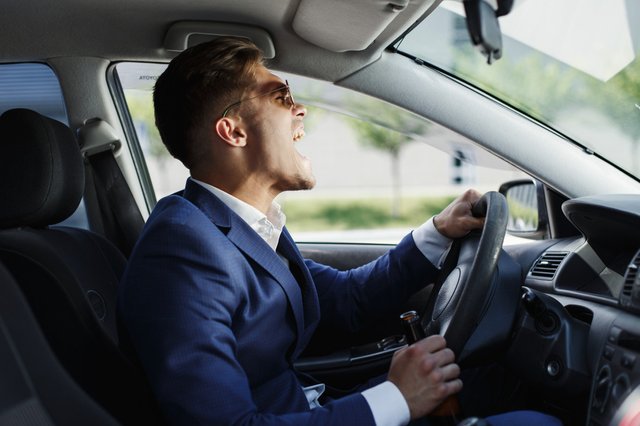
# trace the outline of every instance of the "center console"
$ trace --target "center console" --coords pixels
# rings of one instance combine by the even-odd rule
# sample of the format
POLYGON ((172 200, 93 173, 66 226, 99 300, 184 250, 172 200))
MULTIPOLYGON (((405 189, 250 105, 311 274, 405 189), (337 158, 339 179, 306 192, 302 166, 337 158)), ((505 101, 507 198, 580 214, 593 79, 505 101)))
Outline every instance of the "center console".
POLYGON ((628 327, 614 322, 610 329, 599 359, 592 390, 588 422, 589 426, 627 425, 640 425, 640 334, 637 329, 638 325, 628 327))

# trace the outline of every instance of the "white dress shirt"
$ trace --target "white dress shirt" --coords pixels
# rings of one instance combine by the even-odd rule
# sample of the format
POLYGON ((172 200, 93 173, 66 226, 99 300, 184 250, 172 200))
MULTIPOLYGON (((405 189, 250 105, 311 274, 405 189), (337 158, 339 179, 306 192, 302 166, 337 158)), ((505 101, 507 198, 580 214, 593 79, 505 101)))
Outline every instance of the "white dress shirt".
MULTIPOLYGON (((211 185, 195 179, 189 178, 210 191, 249 225, 275 251, 281 234, 286 222, 286 217, 277 203, 273 202, 266 216, 254 207, 211 185)), ((389 380, 361 392, 370 407, 377 426, 402 426, 407 424, 410 420, 409 408, 403 396, 397 387, 389 380)), ((451 240, 441 235, 436 229, 432 218, 412 232, 412 236, 417 247, 430 262, 439 267, 444 255, 450 246, 451 240)), ((309 404, 312 409, 319 406, 318 399, 324 390, 324 385, 320 384, 304 388, 309 404)))

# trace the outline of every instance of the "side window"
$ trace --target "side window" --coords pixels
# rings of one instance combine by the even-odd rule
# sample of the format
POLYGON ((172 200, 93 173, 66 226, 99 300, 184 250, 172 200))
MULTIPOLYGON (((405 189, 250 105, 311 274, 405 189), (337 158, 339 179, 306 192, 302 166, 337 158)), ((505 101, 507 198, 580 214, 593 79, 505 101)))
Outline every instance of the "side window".
POLYGON ((156 127, 153 106, 153 89, 156 79, 166 69, 166 64, 134 63, 118 63, 116 67, 116 75, 123 90, 128 109, 136 131, 138 141, 140 145, 153 186, 156 198, 159 199, 183 188, 189 173, 182 163, 171 156, 163 144, 156 127))
MULTIPOLYGON (((289 81, 295 99, 307 107, 308 113, 305 119, 305 138, 296 144, 299 151, 311 159, 318 184, 312 191, 281 193, 278 200, 287 216, 287 226, 297 242, 324 242, 397 243, 403 236, 439 211, 464 190, 472 187, 482 191, 496 190, 505 181, 524 178, 526 175, 505 162, 481 149, 464 137, 441 126, 379 100, 326 83, 298 76, 278 73, 289 81)), ((161 197, 182 188, 188 173, 178 161, 171 158, 161 142, 153 122, 152 93, 153 83, 165 66, 144 64, 120 64, 117 69, 157 195, 161 197)))
POLYGON ((306 136, 297 148, 311 159, 318 185, 311 191, 284 193, 280 197, 290 231, 297 242, 324 242, 395 243, 442 209, 466 189, 474 188, 482 192, 498 189, 502 182, 527 176, 506 162, 480 148, 468 139, 442 126, 380 100, 329 84, 295 76, 287 75, 296 100, 307 106, 308 114, 305 123, 306 136))
MULTIPOLYGON (((53 71, 47 65, 39 63, 19 63, 17 64, 6 64, 0 65, 0 115, 9 109, 20 108, 30 109, 68 125, 68 120, 63 97, 59 82, 53 71)), ((87 229, 89 228, 87 214, 82 200, 74 214, 58 225, 72 226, 87 229)))

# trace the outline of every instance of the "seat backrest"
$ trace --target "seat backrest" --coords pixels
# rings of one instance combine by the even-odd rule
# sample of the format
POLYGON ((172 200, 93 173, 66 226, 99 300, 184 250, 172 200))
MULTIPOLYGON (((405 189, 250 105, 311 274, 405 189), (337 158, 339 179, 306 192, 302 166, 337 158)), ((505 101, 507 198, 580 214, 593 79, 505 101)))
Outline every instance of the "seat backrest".
POLYGON ((119 347, 115 309, 116 287, 126 263, 124 256, 106 239, 90 231, 66 227, 51 226, 70 216, 78 206, 84 190, 84 168, 82 156, 73 134, 66 125, 29 110, 18 109, 5 112, 0 119, 0 258, 18 283, 56 356, 74 379, 92 397, 124 424, 148 423, 159 412, 140 368, 123 354, 119 347))
POLYGON ((46 425, 85 426, 83 425, 116 426, 120 424, 82 391, 62 367, 48 345, 23 295, 7 269, 0 262, 0 378, 0 425, 22 425, 27 426, 46 425))

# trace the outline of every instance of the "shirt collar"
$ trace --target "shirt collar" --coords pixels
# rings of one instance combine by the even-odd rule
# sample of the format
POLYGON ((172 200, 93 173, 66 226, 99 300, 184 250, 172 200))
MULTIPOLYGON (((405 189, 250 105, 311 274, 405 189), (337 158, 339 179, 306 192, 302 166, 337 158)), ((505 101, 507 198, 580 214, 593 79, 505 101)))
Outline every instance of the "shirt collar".
POLYGON ((274 201, 271 205, 266 215, 254 207, 247 203, 209 184, 193 178, 189 178, 211 192, 216 196, 228 207, 242 219, 275 251, 279 241, 280 236, 285 225, 286 217, 282 211, 280 205, 274 201))

